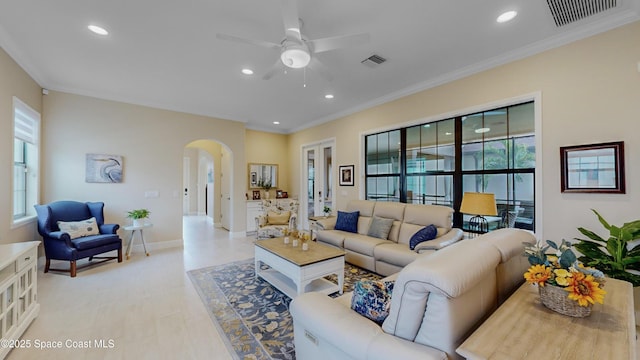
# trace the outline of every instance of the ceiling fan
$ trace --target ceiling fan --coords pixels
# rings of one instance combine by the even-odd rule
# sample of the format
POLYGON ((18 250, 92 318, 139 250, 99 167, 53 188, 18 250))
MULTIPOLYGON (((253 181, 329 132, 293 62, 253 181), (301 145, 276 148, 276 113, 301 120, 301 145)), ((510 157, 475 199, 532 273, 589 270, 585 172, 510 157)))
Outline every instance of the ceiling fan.
POLYGON ((267 80, 273 77, 275 74, 288 68, 298 69, 307 67, 317 72, 326 80, 331 81, 332 78, 327 68, 314 55, 319 53, 347 47, 356 46, 369 41, 369 34, 365 33, 339 36, 310 40, 303 36, 301 32, 302 22, 299 18, 296 0, 282 0, 282 13, 285 31, 285 37, 279 44, 266 41, 250 39, 219 33, 215 36, 219 39, 243 43, 269 48, 278 49, 280 52, 280 57, 270 70, 263 75, 263 79, 267 80))

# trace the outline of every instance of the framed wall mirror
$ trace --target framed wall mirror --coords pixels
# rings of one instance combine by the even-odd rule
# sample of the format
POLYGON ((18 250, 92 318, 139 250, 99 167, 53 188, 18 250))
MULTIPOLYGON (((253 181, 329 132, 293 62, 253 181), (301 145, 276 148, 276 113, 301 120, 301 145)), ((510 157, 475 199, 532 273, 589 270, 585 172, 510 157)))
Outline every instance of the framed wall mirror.
POLYGON ((625 194, 624 153, 624 142, 611 142, 606 143, 560 147, 561 163, 561 191, 572 193, 610 193, 625 194))
POLYGON ((264 184, 270 184, 270 188, 277 188, 278 184, 278 164, 264 164, 250 163, 248 166, 248 189, 264 188, 264 184))

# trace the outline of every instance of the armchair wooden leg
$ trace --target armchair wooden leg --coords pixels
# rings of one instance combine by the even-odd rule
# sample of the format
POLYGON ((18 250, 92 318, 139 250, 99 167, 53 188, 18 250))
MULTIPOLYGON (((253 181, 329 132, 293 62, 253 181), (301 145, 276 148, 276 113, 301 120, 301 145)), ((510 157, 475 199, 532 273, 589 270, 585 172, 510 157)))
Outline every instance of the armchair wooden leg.
POLYGON ((49 272, 50 264, 50 260, 51 259, 47 258, 46 259, 44 270, 44 273, 48 273, 49 272))
POLYGON ((76 277, 76 261, 74 260, 75 261, 70 261, 70 276, 72 277, 76 277))
POLYGON ((122 262, 122 248, 118 249, 118 261, 119 263, 122 262))

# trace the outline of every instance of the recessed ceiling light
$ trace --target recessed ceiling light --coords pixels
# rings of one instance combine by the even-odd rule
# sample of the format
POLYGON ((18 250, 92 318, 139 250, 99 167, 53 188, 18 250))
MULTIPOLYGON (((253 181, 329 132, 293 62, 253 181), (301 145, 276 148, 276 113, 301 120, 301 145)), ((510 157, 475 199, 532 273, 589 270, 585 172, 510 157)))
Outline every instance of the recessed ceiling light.
POLYGON ((498 16, 496 20, 498 23, 502 23, 507 22, 511 20, 517 16, 517 12, 512 10, 513 11, 508 11, 503 13, 499 16, 498 16))
POLYGON ((278 121, 273 121, 273 124, 278 125, 281 123, 278 121))
POLYGON ((246 68, 245 68, 241 70, 242 73, 246 75, 250 75, 254 74, 253 70, 246 68))
POLYGON ((422 126, 425 128, 429 128, 430 126, 430 124, 426 124, 422 126))
POLYGON ((108 35, 108 31, 105 29, 99 26, 95 25, 89 25, 88 28, 91 31, 96 34, 101 35, 108 35))
POLYGON ((445 135, 450 136, 448 135, 452 135, 452 133, 450 132, 445 132, 445 135))
POLYGON ((325 97, 327 99, 333 99, 334 97, 334 95, 330 94, 326 94, 325 97))
POLYGON ((484 128, 480 128, 475 130, 475 133, 485 133, 490 131, 490 128, 486 128, 486 127, 484 128))

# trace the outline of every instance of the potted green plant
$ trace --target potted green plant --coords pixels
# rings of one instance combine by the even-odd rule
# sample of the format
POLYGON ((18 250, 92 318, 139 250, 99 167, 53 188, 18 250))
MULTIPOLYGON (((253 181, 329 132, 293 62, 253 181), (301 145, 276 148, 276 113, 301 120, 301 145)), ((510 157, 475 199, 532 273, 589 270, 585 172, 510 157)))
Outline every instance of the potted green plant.
POLYGON ((133 226, 140 226, 144 223, 143 222, 142 220, 148 218, 151 212, 147 209, 136 209, 127 212, 127 217, 132 219, 133 221, 133 226))
POLYGON ((577 229, 589 239, 574 238, 580 242, 573 246, 584 255, 579 258, 585 265, 593 267, 603 272, 609 277, 630 282, 634 287, 634 306, 636 314, 636 324, 640 324, 640 319, 638 315, 640 307, 640 220, 625 223, 620 227, 608 223, 596 210, 592 209, 599 221, 609 232, 609 239, 604 239, 594 232, 581 227, 577 229))
POLYGON ((325 217, 328 217, 329 216, 331 212, 331 208, 327 206, 324 206, 323 211, 325 217))
POLYGON ((262 178, 257 182, 258 187, 263 188, 265 191, 265 199, 269 199, 269 195, 270 195, 269 191, 272 187, 272 185, 271 181, 265 180, 262 178))

